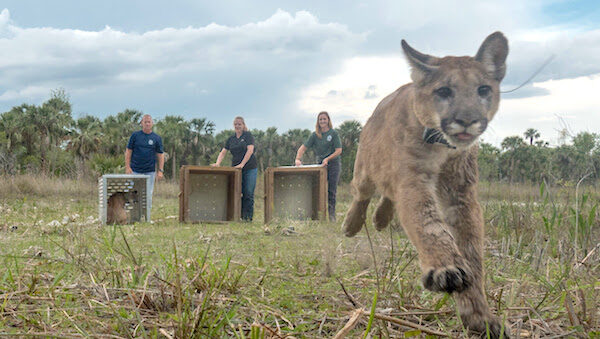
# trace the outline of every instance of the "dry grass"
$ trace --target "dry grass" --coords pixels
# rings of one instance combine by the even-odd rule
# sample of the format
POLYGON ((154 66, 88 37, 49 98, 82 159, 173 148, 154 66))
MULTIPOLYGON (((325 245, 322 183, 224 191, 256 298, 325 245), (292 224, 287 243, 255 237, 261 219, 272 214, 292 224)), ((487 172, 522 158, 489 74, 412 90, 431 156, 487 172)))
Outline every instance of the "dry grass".
POLYGON ((3 174, 0 178, 0 196, 6 199, 12 198, 35 197, 47 197, 49 198, 60 195, 72 197, 89 197, 96 194, 97 187, 97 183, 89 180, 68 179, 38 175, 33 176, 25 175, 7 176, 3 174))
MULTIPOLYGON (((113 338, 248 338, 333 337, 347 325, 347 337, 360 337, 369 329, 371 337, 398 338, 413 336, 425 337, 427 333, 454 338, 468 338, 457 317, 453 299, 447 295, 425 291, 419 283, 420 272, 414 248, 397 226, 382 232, 361 233, 354 238, 344 238, 339 231, 340 224, 308 222, 280 222, 264 227, 260 222, 219 225, 187 225, 176 222, 178 186, 174 183, 162 182, 157 185, 153 216, 154 222, 127 226, 103 227, 96 222, 96 183, 56 179, 16 177, 1 178, 0 229, 0 336, 77 338, 84 337, 113 338), (377 298, 372 321, 369 312, 376 294, 377 298), (53 220, 63 220, 68 218, 64 224, 50 225, 53 220)), ((582 192, 590 197, 575 209, 572 189, 494 185, 480 189, 488 234, 486 260, 488 300, 493 308, 508 321, 514 334, 522 338, 559 337, 598 337, 600 330, 600 250, 597 246, 600 236, 597 191, 588 187, 582 192), (576 236, 574 212, 581 213, 576 236)), ((257 188, 255 220, 262 220, 262 188, 257 188)), ((342 186, 339 194, 341 214, 347 207, 349 197, 347 187, 342 186)))

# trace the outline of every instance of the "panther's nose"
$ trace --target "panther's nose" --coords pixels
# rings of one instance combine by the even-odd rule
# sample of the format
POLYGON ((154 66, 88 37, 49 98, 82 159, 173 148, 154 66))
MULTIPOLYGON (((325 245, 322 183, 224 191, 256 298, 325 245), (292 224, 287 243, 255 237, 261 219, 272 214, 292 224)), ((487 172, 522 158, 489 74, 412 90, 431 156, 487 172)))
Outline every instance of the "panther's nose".
POLYGON ((454 119, 455 122, 460 125, 466 128, 470 126, 479 122, 481 121, 478 119, 472 119, 467 120, 459 119, 454 119))

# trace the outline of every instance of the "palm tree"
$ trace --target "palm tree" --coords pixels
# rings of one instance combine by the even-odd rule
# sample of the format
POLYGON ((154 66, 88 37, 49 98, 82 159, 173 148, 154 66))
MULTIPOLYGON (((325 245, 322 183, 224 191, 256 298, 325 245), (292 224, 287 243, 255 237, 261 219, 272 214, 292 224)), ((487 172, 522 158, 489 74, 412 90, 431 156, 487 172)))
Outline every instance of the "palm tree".
POLYGON ((23 113, 18 107, 14 107, 13 109, 0 115, 0 140, 4 134, 4 147, 5 152, 0 152, 0 156, 1 170, 5 173, 14 173, 18 166, 18 160, 24 152, 25 147, 22 142, 22 135, 24 123, 23 113))
POLYGON ((71 114, 71 105, 68 97, 64 89, 58 89, 51 92, 51 98, 35 109, 31 110, 31 121, 40 136, 40 153, 42 168, 45 171, 47 167, 47 158, 46 154, 51 147, 57 147, 68 136, 68 128, 72 125, 73 121, 71 114))
POLYGON ((168 154, 172 160, 171 171, 172 169, 172 179, 177 179, 177 151, 183 149, 190 140, 190 123, 185 121, 183 117, 168 115, 164 118, 156 123, 156 127, 157 133, 162 136, 164 148, 169 150, 168 154))
POLYGON ((540 133, 535 129, 531 128, 528 128, 524 133, 525 138, 530 140, 530 145, 533 145, 533 140, 538 138, 540 137, 540 133))
POLYGON ((517 136, 510 136, 512 137, 507 137, 502 141, 501 145, 502 149, 506 150, 505 154, 509 159, 509 167, 508 171, 509 177, 509 182, 512 183, 515 175, 515 166, 519 160, 520 152, 518 151, 522 150, 525 143, 521 137, 517 136))
POLYGON ((359 139, 362 129, 361 123, 355 120, 351 120, 349 121, 345 121, 337 128, 341 141, 343 150, 342 155, 342 160, 343 164, 341 174, 341 180, 345 182, 350 181, 353 175, 353 169, 357 151, 359 139))
POLYGON ((509 136, 511 137, 506 137, 501 143, 501 145, 502 149, 509 150, 515 150, 524 145, 526 143, 524 143, 522 138, 518 136, 509 136))
POLYGON ((264 165, 265 159, 264 157, 266 153, 264 148, 265 146, 265 132, 258 129, 252 129, 251 133, 254 139, 255 146, 253 155, 255 156, 257 164, 258 170, 262 172, 264 169, 264 165), (260 153, 259 150, 259 145, 260 147, 260 153))
POLYGON ((82 159, 89 159, 91 155, 99 150, 102 143, 102 122, 96 117, 88 115, 78 119, 74 124, 74 128, 71 132, 71 137, 68 149, 72 150, 73 153, 82 159))
POLYGON ((282 144, 281 151, 278 158, 278 165, 288 165, 293 164, 296 153, 299 147, 308 139, 312 132, 307 129, 291 129, 286 132, 281 136, 282 140, 282 144))
POLYGON ((135 131, 140 129, 139 123, 143 113, 133 109, 127 109, 124 111, 119 113, 115 116, 108 116, 103 123, 103 129, 105 137, 105 141, 104 152, 113 156, 117 156, 123 154, 130 136, 135 131))
POLYGON ((0 115, 0 130, 4 132, 6 136, 7 140, 7 144, 6 148, 9 153, 13 151, 22 138, 21 131, 22 133, 22 113, 20 109, 15 106, 13 109, 0 115))
POLYGON ((265 131, 264 140, 264 146, 262 146, 264 150, 264 154, 266 158, 265 165, 264 163, 263 167, 269 167, 273 166, 273 161, 276 155, 276 151, 279 147, 281 143, 281 139, 277 132, 277 127, 270 127, 265 131))
POLYGON ((344 121, 336 130, 337 130, 341 140, 343 149, 349 149, 353 148, 357 146, 362 129, 361 123, 353 119, 348 121, 344 121))
POLYGON ((34 147, 40 143, 40 136, 37 129, 37 125, 41 124, 36 117, 38 107, 34 105, 22 104, 21 106, 13 107, 13 111, 17 114, 21 138, 21 143, 25 146, 27 156, 38 156, 34 147))
POLYGON ((215 124, 211 121, 209 121, 205 118, 193 118, 189 123, 191 135, 191 139, 188 146, 191 148, 190 152, 192 155, 192 164, 198 164, 198 157, 204 158, 204 162, 209 163, 214 144, 213 135, 215 128, 215 124))
MULTIPOLYGON (((218 155, 221 150, 225 145, 228 138, 232 136, 236 131, 229 129, 227 130, 223 130, 216 134, 213 139, 213 145, 210 151, 210 155, 208 158, 209 162, 213 162, 216 161, 218 155)), ((228 163, 231 159, 231 155, 230 152, 228 152, 223 160, 222 164, 228 163)))

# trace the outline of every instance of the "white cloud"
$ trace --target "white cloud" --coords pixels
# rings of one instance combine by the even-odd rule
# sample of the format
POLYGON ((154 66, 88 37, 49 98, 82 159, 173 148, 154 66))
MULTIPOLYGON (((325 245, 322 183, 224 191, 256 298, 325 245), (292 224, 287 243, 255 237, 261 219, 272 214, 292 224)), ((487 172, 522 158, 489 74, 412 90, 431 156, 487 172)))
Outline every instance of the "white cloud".
MULTIPOLYGON (((549 124, 541 136, 549 138, 557 124, 555 114, 528 114, 561 107, 558 99, 587 107, 598 104, 592 98, 582 98, 564 88, 556 88, 547 80, 574 79, 573 88, 585 83, 581 76, 600 73, 600 30, 586 30, 576 25, 547 24, 547 18, 539 15, 548 3, 541 0, 507 0, 502 2, 466 0, 459 6, 452 2, 437 0, 418 2, 375 0, 367 2, 352 2, 333 0, 333 2, 294 2, 284 4, 295 11, 276 10, 268 4, 238 4, 236 11, 215 1, 212 5, 194 4, 187 13, 175 14, 172 8, 148 11, 156 15, 151 24, 145 16, 134 17, 138 10, 134 5, 123 4, 121 17, 110 13, 88 17, 95 24, 84 27, 101 27, 109 22, 113 25, 95 30, 52 28, 52 21, 56 27, 82 27, 81 22, 73 19, 82 15, 77 8, 66 12, 59 23, 50 19, 36 26, 34 14, 26 12, 19 18, 34 18, 22 27, 12 19, 8 8, 0 13, 0 112, 13 105, 47 98, 50 89, 61 87, 71 94, 75 110, 103 116, 131 106, 155 114, 202 114, 220 124, 222 118, 229 128, 231 114, 243 114, 256 121, 256 127, 276 126, 280 128, 291 128, 324 109, 336 114, 335 123, 351 117, 365 122, 379 101, 409 80, 408 67, 403 60, 400 44, 402 37, 421 52, 441 56, 450 54, 473 55, 486 35, 497 30, 503 31, 509 40, 508 70, 503 89, 513 88, 531 75, 548 56, 556 54, 555 60, 535 79, 536 83, 504 97, 497 125, 493 123, 485 138, 495 138, 522 133, 520 125, 549 124), (505 123, 502 119, 518 109, 522 114, 505 123), (182 23, 204 22, 201 26, 168 27, 182 23), (208 24, 207 17, 216 22, 208 24)), ((585 108, 580 112, 557 112, 575 127, 585 108)), ((52 6, 40 3, 40 7, 49 11, 52 6)), ((589 86, 599 86, 595 79, 589 86)), ((104 6, 92 7, 101 11, 104 6)))
MULTIPOLYGON (((81 88, 89 89, 136 85, 142 86, 164 80, 167 76, 207 77, 206 72, 211 72, 213 77, 235 70, 250 73, 260 71, 271 73, 295 63, 299 72, 308 65, 306 72, 311 73, 309 60, 322 56, 334 62, 337 53, 342 57, 365 37, 351 33, 346 26, 333 23, 319 23, 316 17, 305 11, 298 12, 294 15, 280 10, 264 21, 231 27, 213 23, 203 27, 169 28, 141 33, 122 32, 107 26, 101 31, 87 31, 72 29, 38 28, 23 28, 10 24, 8 10, 4 10, 0 16, 0 30, 3 25, 12 33, 10 38, 0 39, 0 50, 5 51, 0 61, 0 76, 3 80, 0 90, 0 100, 18 99, 33 99, 25 89, 32 86, 53 88, 64 87, 70 92, 76 92, 81 88)), ((191 79, 184 79, 182 87, 191 79)))
POLYGON ((541 132, 541 138, 554 145, 558 144, 559 136, 558 131, 565 127, 569 128, 574 134, 584 131, 597 132, 600 121, 598 110, 600 106, 600 97, 597 92, 600 87, 600 74, 581 77, 572 79, 552 80, 534 84, 534 86, 547 90, 549 95, 535 97, 503 100, 495 119, 491 124, 491 129, 484 134, 484 139, 497 145, 507 136, 516 135, 522 135, 527 128, 534 128, 541 132), (563 122, 568 125, 563 127, 563 122))
POLYGON ((5 8, 0 13, 0 28, 2 28, 6 27, 6 26, 10 20, 10 14, 9 10, 5 8))
POLYGON ((346 60, 340 73, 329 77, 309 86, 302 91, 299 106, 302 112, 311 116, 320 111, 326 110, 335 115, 350 119, 356 119, 364 123, 372 113, 379 101, 402 85, 410 81, 409 71, 405 60, 397 55, 387 57, 357 57, 346 60))
POLYGON ((521 32, 513 37, 509 37, 510 51, 508 58, 508 67, 506 83, 515 84, 525 80, 532 74, 551 56, 556 56, 534 80, 541 81, 573 78, 593 74, 600 73, 600 64, 597 59, 600 54, 600 30, 580 31, 567 28, 550 27, 548 28, 521 32))
POLYGON ((49 95, 52 89, 52 88, 41 86, 27 86, 17 91, 15 90, 10 90, 6 91, 0 95, 0 101, 19 100, 23 98, 37 98, 49 95))

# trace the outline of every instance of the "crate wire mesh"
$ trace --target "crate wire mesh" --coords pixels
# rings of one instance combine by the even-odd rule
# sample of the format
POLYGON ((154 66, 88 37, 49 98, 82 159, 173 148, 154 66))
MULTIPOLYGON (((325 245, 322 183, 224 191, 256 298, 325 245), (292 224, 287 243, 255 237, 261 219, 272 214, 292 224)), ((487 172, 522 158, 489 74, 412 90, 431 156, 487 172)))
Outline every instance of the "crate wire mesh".
POLYGON ((198 174, 189 176, 190 186, 189 205, 193 207, 189 209, 189 219, 195 221, 227 221, 228 188, 229 184, 227 175, 205 174, 198 174))
POLYGON ((218 167, 185 165, 180 168, 180 201, 179 220, 186 223, 219 222, 238 221, 241 213, 241 170, 231 167, 218 167))
POLYGON ((316 204, 318 199, 313 198, 316 192, 314 184, 318 184, 318 178, 312 175, 291 174, 281 173, 275 174, 274 189, 274 216, 281 219, 291 219, 295 220, 314 219, 319 219, 316 214, 318 210, 316 204))
POLYGON ((124 193, 126 197, 125 210, 126 208, 128 223, 150 221, 150 211, 148 206, 150 187, 150 176, 138 174, 106 174, 98 179, 99 209, 99 218, 103 224, 107 224, 107 215, 108 199, 113 195, 117 193, 124 193))
POLYGON ((305 220, 309 219, 316 220, 325 220, 326 212, 327 184, 327 169, 321 166, 281 166, 283 167, 269 168, 265 171, 265 223, 270 222, 273 218, 278 219, 305 220))

